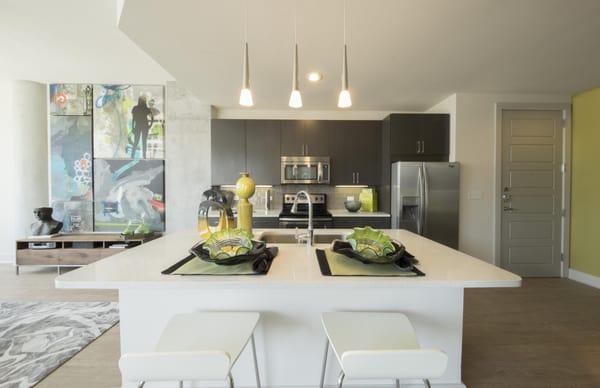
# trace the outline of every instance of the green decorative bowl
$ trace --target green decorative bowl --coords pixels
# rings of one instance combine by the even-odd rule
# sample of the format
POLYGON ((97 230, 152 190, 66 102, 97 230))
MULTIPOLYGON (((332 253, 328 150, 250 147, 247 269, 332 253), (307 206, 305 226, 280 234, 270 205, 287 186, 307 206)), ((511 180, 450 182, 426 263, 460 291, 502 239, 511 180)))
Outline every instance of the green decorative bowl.
POLYGON ((380 259, 383 263, 389 261, 389 256, 397 250, 389 236, 380 231, 367 226, 363 228, 354 228, 353 233, 347 236, 346 239, 354 251, 358 253, 363 257, 373 262, 378 262, 380 259))
POLYGON ((228 259, 233 257, 247 254, 253 249, 252 235, 247 231, 240 229, 226 229, 214 233, 203 243, 203 247, 209 254, 211 259, 216 260, 214 261, 228 259))

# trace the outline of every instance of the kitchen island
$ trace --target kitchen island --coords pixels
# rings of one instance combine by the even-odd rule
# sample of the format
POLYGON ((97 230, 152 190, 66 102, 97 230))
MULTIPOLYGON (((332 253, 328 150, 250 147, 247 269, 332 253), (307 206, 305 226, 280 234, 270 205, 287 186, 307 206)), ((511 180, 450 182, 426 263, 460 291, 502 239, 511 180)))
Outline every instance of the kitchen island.
MULTIPOLYGON (((170 317, 178 313, 196 311, 259 311, 262 317, 256 332, 258 359, 263 387, 314 387, 318 385, 325 339, 320 320, 321 313, 327 311, 403 311, 414 325, 422 346, 443 349, 449 356, 448 369, 442 378, 431 381, 435 387, 465 387, 461 380, 462 323, 464 288, 491 287, 519 287, 522 281, 520 277, 485 262, 404 230, 387 230, 388 234, 405 245, 408 251, 420 260, 419 269, 427 275, 422 277, 328 277, 321 274, 314 249, 329 246, 324 244, 311 247, 295 244, 277 244, 279 253, 267 275, 243 276, 189 276, 161 275, 162 271, 188 255, 189 248, 199 239, 195 232, 175 233, 57 277, 55 285, 59 288, 84 289, 118 289, 120 302, 121 353, 151 351, 170 317)), ((246 349, 232 370, 238 387, 255 386, 250 352, 246 349)), ((334 385, 339 369, 336 362, 330 362, 325 383, 334 385)), ((265 234, 294 234, 294 230, 255 230, 256 239, 265 234)), ((330 230, 317 230, 315 234, 348 234, 350 230, 330 230)), ((384 381, 348 381, 348 384, 358 383, 372 385, 393 383, 384 381)), ((164 385, 147 384, 147 387, 172 386, 164 385)))

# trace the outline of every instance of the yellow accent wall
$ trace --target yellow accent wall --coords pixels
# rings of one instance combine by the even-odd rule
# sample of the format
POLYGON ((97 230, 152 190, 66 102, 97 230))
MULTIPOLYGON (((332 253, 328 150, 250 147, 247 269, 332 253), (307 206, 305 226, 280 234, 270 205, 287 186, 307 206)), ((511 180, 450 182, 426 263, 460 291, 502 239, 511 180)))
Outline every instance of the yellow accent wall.
POLYGON ((592 90, 578 94, 573 98, 572 139, 572 182, 571 205, 571 242, 570 265, 573 269, 595 276, 600 276, 600 87, 592 90))

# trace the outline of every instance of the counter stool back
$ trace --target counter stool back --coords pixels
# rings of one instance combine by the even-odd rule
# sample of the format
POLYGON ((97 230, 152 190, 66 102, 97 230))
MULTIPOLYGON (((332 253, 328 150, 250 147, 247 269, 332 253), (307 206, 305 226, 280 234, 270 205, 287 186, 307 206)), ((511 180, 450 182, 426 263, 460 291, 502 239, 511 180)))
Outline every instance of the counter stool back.
POLYGON ((257 388, 261 387, 255 348, 254 331, 260 316, 254 312, 200 312, 175 315, 168 323, 162 334, 154 351, 141 353, 127 353, 120 358, 119 365, 124 380, 138 382, 138 388, 142 388, 147 381, 177 381, 180 388, 183 387, 183 381, 204 381, 227 380, 231 388, 235 387, 231 369, 250 340, 251 344, 257 388))
POLYGON ((443 351, 435 349, 422 349, 419 344, 414 329, 406 316, 400 313, 346 312, 323 313, 322 320, 327 337, 321 377, 320 387, 323 388, 327 364, 328 352, 330 345, 334 352, 342 369, 338 381, 338 387, 341 388, 345 379, 393 379, 399 388, 400 379, 422 379, 426 387, 430 387, 429 379, 439 377, 446 371, 448 357, 443 351))

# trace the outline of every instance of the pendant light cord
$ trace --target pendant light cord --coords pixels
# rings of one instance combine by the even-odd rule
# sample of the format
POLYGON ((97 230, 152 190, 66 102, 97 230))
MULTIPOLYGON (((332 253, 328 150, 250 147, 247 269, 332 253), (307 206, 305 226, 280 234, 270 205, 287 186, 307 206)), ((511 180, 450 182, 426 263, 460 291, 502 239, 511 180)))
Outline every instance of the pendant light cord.
POLYGON ((297 44, 297 0, 294 0, 294 9, 293 7, 294 13, 294 43, 297 44))
POLYGON ((246 44, 248 40, 248 0, 245 0, 244 7, 244 40, 246 44))
POLYGON ((343 36, 344 46, 346 43, 346 0, 343 0, 343 36))

